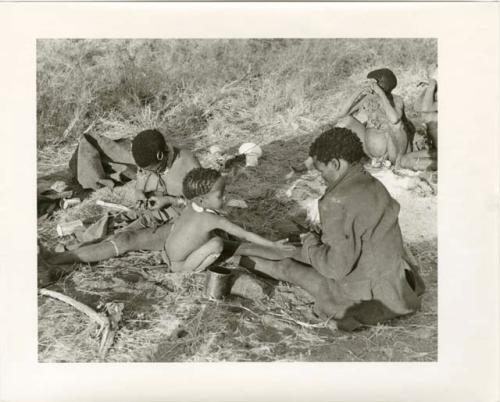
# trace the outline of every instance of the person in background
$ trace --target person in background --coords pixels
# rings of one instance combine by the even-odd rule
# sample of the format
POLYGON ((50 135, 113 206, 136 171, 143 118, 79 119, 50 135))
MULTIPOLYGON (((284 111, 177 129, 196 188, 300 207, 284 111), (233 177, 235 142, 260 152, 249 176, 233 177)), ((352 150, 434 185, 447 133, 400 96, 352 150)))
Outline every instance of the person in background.
POLYGON ((430 144, 428 148, 409 153, 403 156, 401 163, 401 167, 419 171, 430 171, 437 170, 437 156, 438 134, 438 116, 437 93, 437 65, 428 76, 428 82, 422 82, 419 84, 425 87, 422 91, 416 102, 415 109, 420 112, 423 121, 426 127, 427 136, 429 140, 430 144))
POLYGON ((186 149, 176 147, 168 143, 162 133, 157 130, 146 130, 137 134, 132 143, 132 155, 140 171, 138 175, 135 193, 137 201, 147 207, 149 213, 145 214, 123 230, 118 232, 98 243, 86 245, 73 250, 60 253, 50 252, 42 249, 41 257, 50 265, 67 264, 77 262, 92 263, 119 256, 129 251, 144 250, 163 250, 166 239, 171 229, 173 221, 180 215, 185 204, 182 189, 183 180, 187 173, 193 169, 200 167, 199 161, 193 153, 186 149))

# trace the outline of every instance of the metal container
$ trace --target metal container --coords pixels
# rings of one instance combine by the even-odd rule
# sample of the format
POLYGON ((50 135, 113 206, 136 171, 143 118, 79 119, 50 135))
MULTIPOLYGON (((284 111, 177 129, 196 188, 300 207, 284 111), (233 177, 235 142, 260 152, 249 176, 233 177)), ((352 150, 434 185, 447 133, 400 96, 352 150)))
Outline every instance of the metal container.
POLYGON ((73 234, 75 232, 80 230, 80 231, 85 229, 85 228, 82 221, 80 220, 75 220, 75 221, 59 223, 56 228, 57 232, 60 237, 73 234))
POLYGON ((82 201, 78 198, 70 198, 68 199, 64 199, 62 205, 63 209, 67 209, 74 206, 79 204, 82 201))
POLYGON ((231 288, 231 277, 232 271, 229 269, 217 266, 212 266, 207 269, 205 283, 205 293, 207 297, 214 299, 222 299, 229 295, 231 288))
POLYGON ((259 155, 251 154, 247 154, 246 157, 246 166, 256 167, 258 164, 259 155))

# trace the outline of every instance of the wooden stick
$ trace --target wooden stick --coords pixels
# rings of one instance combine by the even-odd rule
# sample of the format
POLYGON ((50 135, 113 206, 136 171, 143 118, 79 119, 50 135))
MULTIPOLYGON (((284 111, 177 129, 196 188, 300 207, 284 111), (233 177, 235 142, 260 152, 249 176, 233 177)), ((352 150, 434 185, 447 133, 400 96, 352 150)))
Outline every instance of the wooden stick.
POLYGON ((108 317, 109 325, 104 328, 104 332, 102 337, 100 346, 99 351, 101 358, 104 358, 107 352, 114 342, 114 339, 117 332, 119 324, 122 318, 122 314, 124 306, 124 303, 108 302, 105 306, 108 317))
POLYGON ((131 211, 131 209, 125 206, 118 204, 109 202, 101 201, 103 200, 98 200, 97 199, 96 204, 101 206, 110 208, 122 211, 127 212, 131 211))
POLYGON ((91 308, 84 304, 70 297, 58 292, 45 289, 41 289, 40 292, 41 295, 51 297, 61 301, 70 305, 81 312, 85 314, 90 318, 95 321, 102 326, 110 325, 109 319, 105 316, 96 312, 91 308))
POLYGON ((109 313, 114 313, 108 310, 115 309, 114 315, 111 315, 113 322, 113 324, 108 316, 98 313, 86 305, 70 297, 58 292, 45 289, 41 289, 40 294, 45 296, 54 298, 70 305, 79 311, 85 314, 90 318, 100 324, 98 335, 101 335, 101 340, 99 350, 99 357, 104 358, 107 352, 112 345, 117 331, 118 322, 121 318, 121 311, 123 308, 123 304, 109 303, 106 306, 109 313))

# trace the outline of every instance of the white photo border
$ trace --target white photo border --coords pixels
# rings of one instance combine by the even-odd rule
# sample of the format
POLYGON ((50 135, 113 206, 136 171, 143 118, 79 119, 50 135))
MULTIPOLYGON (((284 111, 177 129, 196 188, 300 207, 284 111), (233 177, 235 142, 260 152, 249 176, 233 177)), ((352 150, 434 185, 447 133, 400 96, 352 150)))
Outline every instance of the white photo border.
POLYGON ((498 245, 499 179, 499 3, 192 3, 136 3, 0 3, 0 47, 2 54, 0 65, 0 138, 2 155, 0 159, 1 269, 0 294, 0 399, 7 401, 220 401, 362 401, 498 401, 499 349, 499 249, 498 245), (36 227, 36 38, 223 38, 250 38, 298 37, 307 38, 385 37, 438 38, 440 122, 438 242, 439 246, 439 355, 436 363, 194 363, 50 364, 37 362, 36 227))

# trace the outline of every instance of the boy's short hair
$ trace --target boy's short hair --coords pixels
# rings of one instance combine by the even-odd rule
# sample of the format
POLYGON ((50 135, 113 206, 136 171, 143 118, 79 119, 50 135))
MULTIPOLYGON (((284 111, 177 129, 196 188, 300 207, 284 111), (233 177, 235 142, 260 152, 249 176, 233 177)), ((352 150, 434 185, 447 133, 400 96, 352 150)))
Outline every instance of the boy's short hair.
POLYGON ((368 73, 367 78, 371 78, 376 80, 378 85, 386 92, 390 93, 397 85, 397 79, 395 75, 391 70, 386 68, 381 68, 383 69, 374 70, 368 73))
POLYGON ((164 136, 157 130, 144 130, 137 134, 132 143, 132 155, 137 165, 142 168, 145 168, 159 162, 158 155, 159 152, 163 152, 163 157, 167 159, 168 148, 164 136))
POLYGON ((325 131, 317 137, 310 147, 309 156, 314 157, 321 162, 327 164, 334 159, 343 159, 350 163, 355 163, 360 161, 366 156, 361 142, 355 133, 346 128, 335 127, 325 131))
POLYGON ((190 199, 207 194, 211 191, 216 182, 221 178, 220 172, 214 169, 206 168, 196 168, 187 173, 183 181, 183 193, 186 198, 190 199))

